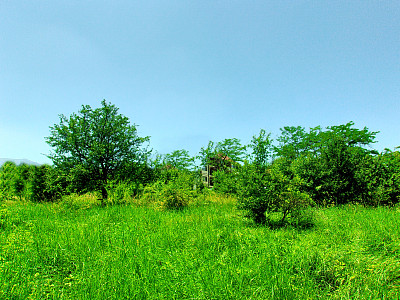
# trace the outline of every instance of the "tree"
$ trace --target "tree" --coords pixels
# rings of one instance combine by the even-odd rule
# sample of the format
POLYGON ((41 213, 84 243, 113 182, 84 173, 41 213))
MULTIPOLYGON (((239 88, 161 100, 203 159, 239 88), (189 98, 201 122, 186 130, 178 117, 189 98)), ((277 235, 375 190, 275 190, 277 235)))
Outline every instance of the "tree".
POLYGON ((239 139, 235 138, 229 138, 215 144, 211 141, 209 141, 208 146, 205 148, 202 147, 199 154, 201 154, 196 158, 200 159, 202 165, 204 166, 211 163, 215 164, 216 163, 220 162, 223 164, 224 161, 235 162, 233 163, 243 162, 246 154, 246 146, 242 145, 239 139))
MULTIPOLYGON (((282 171, 281 162, 282 158, 279 158, 266 168, 265 172, 261 172, 257 165, 251 164, 245 164, 241 170, 238 179, 238 208, 247 211, 246 216, 252 219, 257 223, 268 223, 272 226, 274 222, 272 219, 274 212, 281 216, 277 224, 284 225, 289 215, 294 223, 300 223, 304 221, 305 211, 309 206, 313 205, 313 202, 309 195, 301 190, 302 180, 298 177, 291 178, 285 175, 282 171)), ((306 226, 311 224, 302 224, 306 226)))
POLYGON ((272 150, 272 144, 271 133, 267 134, 265 130, 261 129, 259 134, 258 136, 254 135, 249 146, 252 150, 252 152, 251 157, 253 162, 259 169, 263 170, 267 167, 268 163, 268 159, 270 158, 272 150))
POLYGON ((209 142, 206 148, 202 147, 201 148, 198 157, 197 155, 197 159, 199 159, 202 166, 205 166, 209 164, 210 163, 210 159, 216 155, 216 153, 215 146, 213 141, 209 141, 209 142))
POLYGON ((390 149, 386 149, 378 155, 374 156, 371 155, 366 157, 362 162, 356 171, 358 179, 363 185, 362 198, 363 204, 371 205, 375 206, 380 205, 397 205, 400 201, 400 152, 396 151, 391 151, 390 149))
POLYGON ((35 166, 30 166, 26 164, 20 164, 16 169, 16 171, 14 183, 14 189, 16 196, 17 196, 21 199, 26 198, 27 196, 27 189, 28 183, 30 179, 32 171, 34 167, 35 166))
POLYGON ((297 127, 293 126, 285 126, 284 128, 280 128, 282 134, 276 139, 280 144, 274 148, 276 156, 280 157, 284 157, 291 161, 298 157, 302 153, 306 152, 310 147, 309 143, 307 139, 308 135, 304 127, 298 126, 297 127))
POLYGON ((53 152, 48 155, 56 167, 60 168, 65 171, 75 174, 75 177, 83 179, 82 186, 89 190, 97 190, 101 191, 103 201, 108 198, 106 187, 108 182, 116 177, 124 165, 131 162, 143 162, 148 153, 142 146, 144 142, 148 141, 149 137, 139 137, 137 133, 137 129, 135 124, 131 125, 128 118, 118 113, 118 108, 114 105, 103 100, 101 103, 102 107, 93 110, 89 105, 83 105, 81 109, 78 113, 73 113, 68 119, 65 115, 60 115, 60 123, 50 127, 50 136, 46 138, 47 143, 53 148, 53 152))
POLYGON ((216 147, 216 152, 222 154, 230 159, 234 162, 243 162, 246 152, 246 146, 242 145, 239 139, 235 138, 229 138, 227 139, 222 140, 224 141, 218 143, 216 147))
POLYGON ((14 194, 14 186, 15 176, 17 168, 16 164, 10 161, 5 163, 0 167, 0 201, 4 199, 4 200, 9 199, 7 200, 13 199, 14 194))
POLYGON ((303 187, 312 197, 316 203, 324 205, 328 203, 341 204, 360 201, 361 194, 365 194, 366 186, 362 176, 358 176, 365 163, 375 151, 367 149, 374 142, 377 132, 371 132, 365 127, 362 129, 353 128, 354 122, 349 122, 343 125, 333 126, 327 127, 327 130, 323 131, 318 127, 311 129, 304 139, 305 141, 309 141, 308 151, 304 151, 296 159, 291 162, 290 170, 302 178, 306 184, 303 187))
POLYGON ((345 141, 348 146, 353 147, 358 147, 362 148, 376 142, 375 140, 377 132, 371 132, 366 126, 362 129, 352 128, 355 123, 351 121, 343 125, 331 126, 327 127, 330 133, 337 136, 341 137, 345 141))
POLYGON ((190 156, 188 151, 183 149, 179 150, 176 150, 171 153, 164 156, 164 165, 170 166, 175 168, 179 170, 189 170, 193 168, 194 162, 194 158, 190 156))

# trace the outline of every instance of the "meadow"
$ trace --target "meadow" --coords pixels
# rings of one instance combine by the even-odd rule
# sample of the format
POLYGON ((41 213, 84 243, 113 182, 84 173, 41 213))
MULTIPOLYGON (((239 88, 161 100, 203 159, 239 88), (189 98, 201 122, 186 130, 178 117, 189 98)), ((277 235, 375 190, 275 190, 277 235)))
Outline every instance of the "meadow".
POLYGON ((132 204, 100 207, 90 195, 78 197, 71 196, 58 203, 36 203, 20 201, 4 201, 0 209, 0 299, 400 299, 400 208, 367 208, 360 205, 350 205, 313 209, 315 224, 306 230, 288 226, 276 228, 255 225, 237 210, 235 198, 210 195, 179 211, 167 211, 151 207, 132 204))

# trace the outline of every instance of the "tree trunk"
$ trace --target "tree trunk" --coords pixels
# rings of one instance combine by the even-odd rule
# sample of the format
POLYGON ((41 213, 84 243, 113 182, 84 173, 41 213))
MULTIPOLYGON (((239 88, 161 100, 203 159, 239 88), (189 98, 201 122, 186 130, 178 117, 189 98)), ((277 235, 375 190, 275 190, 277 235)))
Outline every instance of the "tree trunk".
POLYGON ((108 196, 108 194, 106 189, 103 185, 101 188, 102 199, 101 197, 102 206, 106 205, 105 204, 105 200, 107 200, 108 196))
POLYGON ((282 226, 284 224, 287 214, 288 216, 289 210, 287 209, 286 208, 283 212, 283 216, 280 222, 281 222, 282 226))

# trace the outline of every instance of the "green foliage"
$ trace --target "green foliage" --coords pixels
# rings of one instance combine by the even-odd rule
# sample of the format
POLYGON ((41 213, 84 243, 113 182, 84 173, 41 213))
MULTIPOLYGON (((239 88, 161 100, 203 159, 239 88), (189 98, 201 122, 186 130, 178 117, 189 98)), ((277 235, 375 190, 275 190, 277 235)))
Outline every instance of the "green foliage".
POLYGON ((65 174, 65 178, 67 182, 66 194, 75 193, 82 194, 97 190, 96 189, 96 182, 90 179, 91 175, 89 170, 85 168, 83 164, 78 164, 74 166, 67 170, 57 167, 58 170, 64 174, 65 174))
POLYGON ((172 168, 173 169, 167 168, 162 171, 161 175, 157 181, 144 187, 140 202, 146 204, 151 204, 164 209, 182 209, 188 206, 190 203, 197 195, 200 190, 201 185, 197 185, 196 176, 194 172, 182 171, 172 168))
POLYGON ((16 170, 17 166, 12 162, 5 162, 0 168, 0 201, 3 200, 12 200, 15 194, 14 185, 14 183, 16 175, 16 170))
MULTIPOLYGON (((244 147, 237 138, 226 139, 217 143, 210 141, 206 148, 201 148, 199 158, 202 165, 211 165, 210 171, 215 192, 227 195, 239 195, 242 207, 258 222, 265 222, 272 218, 270 213, 278 214, 282 224, 285 220, 294 221, 312 201, 321 206, 360 203, 367 205, 396 205, 400 198, 400 154, 389 151, 379 154, 370 148, 378 132, 354 128, 353 121, 343 125, 331 126, 323 129, 319 126, 307 130, 303 127, 287 126, 281 129, 281 134, 277 139, 278 145, 273 145, 271 135, 262 130, 252 138, 250 145, 244 147), (246 156, 246 148, 253 150, 246 156), (246 157, 249 161, 242 167, 246 157)), ((129 203, 141 195, 142 200, 164 206, 161 199, 170 199, 164 205, 169 208, 186 206, 204 188, 200 172, 193 172, 194 160, 186 150, 177 150, 165 155, 148 156, 149 152, 141 146, 149 139, 138 137, 135 125, 130 125, 129 120, 118 113, 118 108, 102 100, 102 108, 94 109, 84 105, 79 112, 68 117, 60 115, 60 123, 50 127, 51 133, 47 140, 54 152, 50 154, 55 166, 42 166, 38 167, 6 163, 0 169, 0 200, 26 199, 36 202, 57 200, 68 194, 82 194, 93 191, 101 192, 102 203, 129 203)))
POLYGON ((304 127, 298 126, 287 126, 281 129, 281 134, 276 140, 280 143, 274 148, 276 157, 284 157, 292 161, 301 155, 304 155, 310 153, 320 154, 323 149, 327 147, 332 139, 341 140, 344 145, 358 150, 365 153, 370 153, 372 151, 365 149, 375 142, 376 134, 379 132, 371 132, 366 126, 362 129, 353 128, 355 122, 349 122, 345 124, 334 126, 328 126, 325 131, 319 126, 312 128, 307 132, 304 127))
POLYGON ((5 163, 0 170, 0 194, 3 200, 11 200, 15 199, 24 200, 28 200, 36 202, 47 201, 54 201, 61 198, 61 196, 65 193, 66 185, 66 181, 62 174, 49 165, 33 166, 24 165, 24 164, 17 166, 13 163, 5 163))
POLYGON ((332 126, 327 127, 328 129, 328 139, 330 134, 331 135, 338 137, 344 140, 347 145, 352 147, 356 147, 366 150, 362 147, 368 146, 375 142, 376 134, 380 132, 371 132, 366 126, 362 129, 353 128, 354 123, 352 121, 342 125, 332 126))
POLYGON ((230 139, 225 139, 217 144, 215 150, 216 154, 222 154, 226 157, 227 157, 234 162, 238 163, 239 162, 243 162, 246 154, 246 146, 242 145, 239 139, 235 138, 228 138, 230 139))
POLYGON ((34 202, 46 201, 46 194, 47 189, 46 180, 46 169, 48 169, 44 166, 39 166, 41 167, 37 167, 33 168, 30 180, 29 179, 27 190, 28 188, 28 199, 34 202))
POLYGON ((357 179, 356 174, 360 161, 365 156, 353 148, 348 146, 343 140, 335 137, 325 143, 324 147, 320 151, 319 155, 311 153, 299 157, 291 164, 292 172, 304 180, 304 190, 308 192, 318 205, 336 204, 343 204, 351 202, 355 202, 359 201, 360 183, 357 179))
POLYGON ((400 202, 400 153, 397 151, 386 151, 376 156, 367 156, 361 163, 356 173, 357 178, 361 183, 363 188, 360 193, 362 198, 362 203, 368 205, 376 206, 381 205, 386 205, 393 206, 400 202))
POLYGON ((165 183, 162 181, 158 180, 146 186, 145 186, 138 202, 139 205, 151 206, 156 204, 160 202, 161 196, 161 192, 164 187, 165 187, 165 183))
POLYGON ((20 200, 24 199, 28 199, 28 194, 27 196, 28 188, 28 183, 31 177, 32 172, 33 168, 36 168, 33 166, 29 166, 25 164, 24 164, 17 166, 16 171, 16 173, 14 179, 14 188, 15 196, 17 196, 20 200))
POLYGON ((344 204, 350 202, 355 202, 357 199, 359 189, 355 174, 358 165, 363 156, 357 150, 347 145, 345 141, 339 138, 332 138, 326 145, 321 152, 320 160, 322 165, 322 174, 324 181, 321 187, 328 197, 327 201, 336 204, 344 204))
POLYGON ((240 176, 240 172, 239 170, 240 166, 230 170, 218 170, 213 173, 214 178, 214 182, 213 189, 217 192, 227 195, 237 195, 239 186, 238 185, 238 176, 240 176))
POLYGON ((309 207, 313 203, 309 195, 301 190, 302 183, 299 177, 291 178, 282 172, 280 165, 282 161, 277 161, 264 171, 260 172, 258 168, 253 165, 245 165, 242 170, 239 180, 239 193, 238 208, 246 211, 248 217, 252 219, 257 223, 269 223, 273 222, 273 217, 274 213, 279 213, 279 218, 278 223, 285 224, 286 217, 290 216, 294 223, 299 222, 298 218, 302 216, 302 212, 309 207))
POLYGON ((151 161, 145 162, 128 162, 123 165, 118 172, 117 176, 114 180, 121 182, 129 182, 137 186, 144 185, 148 184, 157 180, 159 174, 159 170, 151 166, 151 161))
POLYGON ((90 192, 92 193, 80 194, 76 194, 74 193, 62 196, 62 198, 58 203, 61 209, 65 209, 66 210, 75 212, 81 210, 91 209, 95 208, 99 206, 99 200, 98 202, 99 195, 95 192, 90 192))
POLYGON ((365 148, 374 142, 377 132, 371 132, 365 127, 361 130, 353 128, 354 123, 350 122, 344 125, 326 127, 328 128, 324 131, 319 127, 312 128, 307 133, 303 127, 285 127, 282 131, 282 135, 277 139, 280 143, 279 147, 275 147, 276 155, 285 159, 286 163, 282 169, 285 174, 293 174, 290 176, 297 176, 302 179, 301 190, 309 194, 316 203, 320 205, 335 204, 343 204, 351 202, 363 202, 363 196, 368 185, 359 174, 362 163, 375 152, 365 148))
POLYGON ((300 154, 305 152, 309 150, 310 145, 308 139, 309 136, 305 130, 305 128, 300 126, 294 127, 296 126, 286 126, 280 129, 282 134, 276 140, 280 143, 275 148, 275 155, 278 157, 283 157, 292 160, 299 156, 300 154))
POLYGON ((172 209, 177 210, 185 208, 188 206, 191 198, 191 193, 187 189, 183 189, 175 182, 171 182, 167 184, 166 184, 161 191, 160 195, 161 201, 161 206, 166 209, 172 209))
POLYGON ((60 199, 65 192, 66 183, 65 179, 59 172, 59 171, 48 165, 43 165, 39 166, 31 167, 31 173, 28 181, 26 187, 26 196, 28 200, 35 202, 50 201, 54 201, 60 199))
POLYGON ((272 143, 271 134, 266 134, 266 131, 262 128, 258 136, 254 135, 249 146, 252 150, 252 152, 251 156, 253 164, 254 164, 259 168, 263 170, 268 166, 270 157, 271 157, 272 153, 272 143))
POLYGON ((201 148, 198 156, 196 157, 199 159, 202 166, 205 166, 209 164, 210 160, 211 157, 215 156, 216 152, 215 150, 215 146, 213 141, 209 141, 208 145, 204 149, 204 147, 201 148))
POLYGON ((216 144, 213 142, 211 140, 206 148, 201 148, 198 158, 203 166, 210 164, 215 164, 215 160, 221 161, 228 159, 234 163, 243 162, 246 155, 246 146, 242 145, 239 139, 235 138, 229 138, 231 139, 226 139, 216 144))
POLYGON ((128 118, 118 113, 117 107, 103 100, 101 108, 93 109, 88 105, 84 105, 78 113, 73 113, 69 118, 60 114, 60 123, 50 127, 50 135, 47 139, 47 143, 53 148, 53 152, 48 156, 53 162, 55 166, 61 169, 66 173, 71 172, 76 174, 72 181, 78 180, 81 188, 92 189, 96 189, 102 192, 102 198, 106 200, 107 196, 106 186, 109 180, 115 179, 123 168, 128 162, 144 162, 147 158, 145 149, 141 149, 142 145, 148 138, 142 138, 137 135, 137 130, 135 125, 131 125, 128 118))
POLYGON ((135 196, 139 195, 143 190, 143 185, 138 182, 133 182, 125 181, 121 182, 117 181, 110 181, 107 186, 108 195, 109 195, 108 199, 108 203, 113 204, 123 204, 132 203, 135 196))
POLYGON ((183 149, 179 150, 176 150, 171 153, 164 156, 164 159, 163 164, 170 167, 175 168, 182 171, 185 170, 192 170, 194 167, 194 162, 195 158, 190 156, 188 151, 183 149))

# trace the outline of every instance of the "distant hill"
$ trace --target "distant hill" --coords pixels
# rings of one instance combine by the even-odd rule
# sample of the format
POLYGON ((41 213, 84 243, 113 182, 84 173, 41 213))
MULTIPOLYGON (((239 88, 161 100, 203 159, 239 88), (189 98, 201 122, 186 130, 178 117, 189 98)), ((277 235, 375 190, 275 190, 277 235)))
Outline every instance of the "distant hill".
POLYGON ((4 163, 9 161, 13 162, 17 165, 23 164, 39 166, 42 165, 38 163, 27 159, 18 159, 4 158, 0 158, 0 166, 4 164, 4 163))

